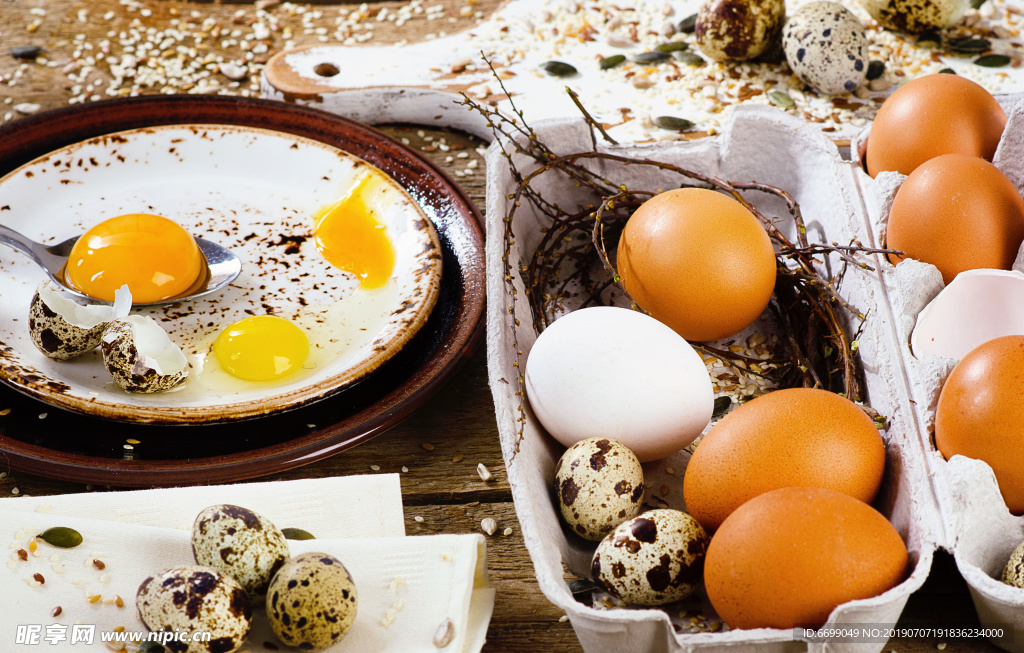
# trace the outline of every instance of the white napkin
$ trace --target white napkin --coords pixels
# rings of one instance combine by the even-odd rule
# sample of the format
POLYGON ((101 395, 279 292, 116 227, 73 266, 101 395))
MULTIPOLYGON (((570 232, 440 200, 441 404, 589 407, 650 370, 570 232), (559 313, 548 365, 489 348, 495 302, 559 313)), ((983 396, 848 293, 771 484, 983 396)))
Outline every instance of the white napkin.
MULTIPOLYGON (((135 592, 144 578, 169 567, 193 563, 189 531, 116 521, 119 515, 136 515, 149 524, 155 509, 179 521, 213 503, 236 503, 264 514, 278 525, 301 527, 319 536, 317 540, 289 542, 293 555, 308 551, 324 551, 342 560, 354 578, 359 599, 356 623, 344 640, 329 650, 333 653, 386 651, 405 652, 477 652, 482 647, 493 604, 493 590, 487 588, 484 538, 478 535, 449 535, 402 537, 401 506, 391 495, 399 491, 396 477, 370 476, 194 488, 0 500, 0 547, 7 541, 11 547, 6 563, 0 567, 0 588, 4 609, 0 611, 0 650, 20 652, 109 650, 99 638, 119 625, 129 632, 146 632, 134 609, 135 592), (82 546, 61 550, 41 542, 26 562, 18 558, 17 549, 26 548, 30 537, 56 524, 77 529, 84 537, 82 546), (367 509, 348 492, 358 487, 381 499, 375 505, 398 505, 398 537, 365 537, 361 535, 395 529, 394 514, 361 514, 367 509), (93 646, 69 642, 74 624, 96 625, 93 646), (17 644, 19 626, 42 626, 39 645, 17 644), (454 627, 451 642, 441 650, 432 643, 438 627, 448 618, 454 627), (308 504, 276 505, 277 496, 321 497, 308 504), (64 639, 51 644, 44 637, 54 624, 67 626, 64 639), (37 572, 45 578, 42 586, 31 582, 37 572), (91 560, 102 559, 105 569, 96 569, 91 560), (63 609, 56 619, 50 614, 58 604, 63 609), (99 602, 89 603, 87 597, 101 595, 99 602), (117 608, 115 596, 121 598, 125 607, 117 608), (360 529, 360 518, 373 523, 360 529), (345 524, 344 528, 333 527, 330 520, 345 524)), ((266 650, 264 641, 288 651, 273 635, 262 608, 255 611, 253 629, 244 647, 252 653, 266 650)))

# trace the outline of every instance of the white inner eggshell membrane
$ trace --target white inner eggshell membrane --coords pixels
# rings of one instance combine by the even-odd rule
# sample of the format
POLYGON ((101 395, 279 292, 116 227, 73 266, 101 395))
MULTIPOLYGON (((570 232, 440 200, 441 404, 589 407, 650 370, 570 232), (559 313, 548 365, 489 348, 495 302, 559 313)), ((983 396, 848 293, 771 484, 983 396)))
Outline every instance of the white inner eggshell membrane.
POLYGON ((100 304, 81 305, 68 297, 60 294, 48 279, 38 287, 39 298, 52 311, 62 316, 66 322, 74 326, 87 330, 95 327, 100 324, 112 321, 127 316, 131 310, 132 297, 127 285, 123 286, 115 291, 115 300, 112 305, 100 304))
MULTIPOLYGON (((134 343, 142 363, 162 375, 170 375, 179 373, 187 367, 187 360, 180 348, 172 342, 160 324, 150 317, 139 315, 130 315, 120 320, 131 325, 134 343)), ((111 337, 109 329, 103 338, 104 342, 113 342, 117 337, 111 337)))

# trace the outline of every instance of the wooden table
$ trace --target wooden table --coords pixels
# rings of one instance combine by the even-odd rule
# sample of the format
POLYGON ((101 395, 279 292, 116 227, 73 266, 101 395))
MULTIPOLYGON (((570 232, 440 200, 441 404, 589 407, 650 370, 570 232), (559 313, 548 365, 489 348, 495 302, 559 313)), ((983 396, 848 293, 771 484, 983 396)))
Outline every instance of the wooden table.
MULTIPOLYGON (((369 473, 373 464, 383 473, 401 473, 407 534, 479 532, 482 518, 495 518, 499 531, 488 540, 488 567, 497 595, 486 651, 581 651, 573 632, 560 611, 540 594, 520 531, 505 475, 482 348, 467 366, 432 402, 398 427, 357 448, 304 467, 259 479, 278 480, 369 473), (492 481, 482 482, 475 469, 482 462, 495 474, 492 481)), ((147 28, 205 32, 207 37, 195 56, 246 57, 235 40, 242 43, 258 10, 276 17, 281 29, 262 40, 268 48, 249 48, 251 77, 232 90, 223 75, 211 75, 225 92, 259 95, 251 86, 262 61, 285 45, 285 28, 291 29, 294 45, 319 44, 324 29, 333 43, 339 9, 358 9, 358 5, 318 4, 297 6, 271 3, 213 4, 172 0, 146 0, 124 6, 117 0, 0 0, 0 103, 0 118, 5 122, 19 118, 18 104, 37 104, 42 111, 85 99, 82 94, 104 97, 112 76, 103 62, 81 82, 67 78, 81 73, 74 62, 107 49, 120 58, 119 31, 144 33, 147 28), (6 53, 10 48, 23 45, 42 45, 47 63, 20 63, 6 53)), ((431 0, 401 26, 387 20, 375 21, 381 7, 397 13, 404 3, 375 1, 364 11, 373 27, 373 44, 395 43, 468 28, 475 23, 474 11, 487 16, 498 0, 431 0), (444 12, 425 10, 440 5, 444 12)), ((911 598, 900 626, 978 625, 967 589, 949 555, 940 552, 926 586, 911 598)), ((399 125, 385 127, 386 132, 407 142, 454 175, 479 207, 484 203, 484 163, 476 148, 484 144, 462 134, 399 125), (468 158, 457 158, 437 146, 439 139, 465 147, 468 158)), ((40 495, 106 490, 20 473, 0 466, 10 474, 0 481, 0 494, 40 495)), ((939 640, 891 639, 886 651, 935 651, 939 640)), ((944 642, 946 652, 999 650, 982 640, 944 642)), ((142 91, 165 92, 175 79, 142 91)))

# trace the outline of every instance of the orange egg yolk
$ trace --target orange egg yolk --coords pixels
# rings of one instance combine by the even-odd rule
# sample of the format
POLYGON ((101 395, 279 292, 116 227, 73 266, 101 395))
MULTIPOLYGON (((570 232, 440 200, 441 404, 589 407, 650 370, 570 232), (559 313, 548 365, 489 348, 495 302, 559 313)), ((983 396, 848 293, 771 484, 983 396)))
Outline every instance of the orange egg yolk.
POLYGON ((356 275, 364 288, 376 288, 384 285, 391 276, 395 262, 395 253, 385 225, 380 222, 373 207, 381 204, 382 196, 388 189, 387 181, 377 173, 370 173, 362 178, 347 196, 316 215, 315 239, 318 249, 328 262, 338 268, 356 275))
POLYGON ((91 228, 75 243, 66 265, 65 276, 69 284, 88 296, 105 301, 114 301, 115 290, 125 284, 130 288, 134 304, 143 304, 174 298, 187 292, 196 282, 205 267, 204 259, 194 238, 178 224, 161 216, 146 214, 130 214, 109 219, 91 228))

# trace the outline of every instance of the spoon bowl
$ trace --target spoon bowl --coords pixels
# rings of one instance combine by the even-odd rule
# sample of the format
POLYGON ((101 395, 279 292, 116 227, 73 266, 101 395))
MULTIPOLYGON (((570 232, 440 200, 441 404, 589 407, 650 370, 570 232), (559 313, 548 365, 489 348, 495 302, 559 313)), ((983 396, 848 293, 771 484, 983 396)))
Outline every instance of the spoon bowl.
MULTIPOLYGON (((133 307, 155 306, 180 302, 201 298, 217 291, 231 283, 241 272, 241 261, 233 252, 213 242, 196 237, 196 242, 204 257, 205 266, 196 283, 181 295, 156 302, 144 303, 133 303, 133 307)), ((73 247, 81 236, 75 236, 55 245, 49 246, 34 241, 4 225, 0 225, 0 243, 26 255, 44 270, 51 280, 71 295, 94 302, 107 303, 88 296, 69 286, 64 277, 64 270, 73 247)))

